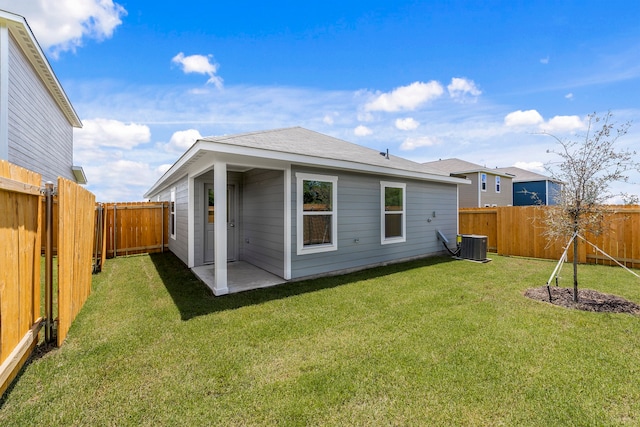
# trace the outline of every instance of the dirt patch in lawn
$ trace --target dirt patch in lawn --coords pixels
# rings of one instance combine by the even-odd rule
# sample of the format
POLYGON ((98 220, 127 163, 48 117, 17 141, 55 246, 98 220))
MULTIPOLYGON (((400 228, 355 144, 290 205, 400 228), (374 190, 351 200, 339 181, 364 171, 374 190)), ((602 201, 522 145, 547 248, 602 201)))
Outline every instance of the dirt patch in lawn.
MULTIPOLYGON (((597 312, 620 313, 628 313, 634 315, 640 316, 640 305, 615 295, 607 294, 588 289, 578 289, 578 302, 573 302, 573 288, 551 287, 552 304, 568 308, 586 311, 597 312)), ((528 298, 549 303, 549 294, 546 286, 541 286, 543 287, 527 289, 524 294, 528 298)))

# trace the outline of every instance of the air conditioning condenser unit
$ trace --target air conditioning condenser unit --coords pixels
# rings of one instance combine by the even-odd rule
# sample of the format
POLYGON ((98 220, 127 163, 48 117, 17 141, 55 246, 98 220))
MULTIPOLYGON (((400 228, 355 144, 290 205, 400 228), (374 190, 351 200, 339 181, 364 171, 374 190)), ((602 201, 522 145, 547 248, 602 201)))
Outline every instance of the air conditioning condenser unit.
POLYGON ((480 262, 487 262, 491 260, 487 258, 487 236, 477 235, 461 235, 460 258, 480 262))

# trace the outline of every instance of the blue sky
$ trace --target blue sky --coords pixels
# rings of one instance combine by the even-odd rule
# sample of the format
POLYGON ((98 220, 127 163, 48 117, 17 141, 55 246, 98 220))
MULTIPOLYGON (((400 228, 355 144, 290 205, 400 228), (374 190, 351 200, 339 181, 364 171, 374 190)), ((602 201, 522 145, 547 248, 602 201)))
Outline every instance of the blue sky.
MULTIPOLYGON (((15 6, 15 0, 0 0, 0 8, 25 16, 85 127, 75 132, 74 162, 84 167, 91 189, 100 201, 141 200, 144 193, 197 137, 300 126, 420 162, 455 157, 490 167, 518 166, 544 173, 542 165, 555 159, 547 150, 556 148, 553 138, 539 134, 545 131, 560 137, 581 138, 587 113, 612 111, 617 122, 634 121, 629 134, 620 140, 620 147, 640 147, 640 1, 376 1, 246 1, 224 2, 199 0, 181 2, 89 0, 26 0, 15 6)), ((617 185, 617 189, 639 195, 639 184, 617 185)), ((630 175, 636 183, 640 181, 640 173, 630 175)))

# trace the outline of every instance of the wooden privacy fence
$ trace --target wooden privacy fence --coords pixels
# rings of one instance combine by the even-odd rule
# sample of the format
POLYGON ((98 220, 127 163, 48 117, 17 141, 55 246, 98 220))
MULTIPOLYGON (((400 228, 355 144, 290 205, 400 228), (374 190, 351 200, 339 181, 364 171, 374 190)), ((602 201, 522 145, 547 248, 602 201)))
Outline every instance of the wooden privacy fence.
POLYGON ((40 282, 41 260, 40 252, 41 214, 40 192, 41 178, 39 174, 21 168, 4 161, 0 161, 0 395, 4 392, 8 385, 15 377, 37 344, 38 335, 42 321, 40 306, 40 282))
POLYGON ((57 342, 59 347, 66 337, 71 324, 79 312, 89 295, 91 290, 92 261, 94 236, 95 195, 75 183, 63 178, 58 178, 58 199, 59 213, 57 222, 59 231, 57 244, 58 252, 58 319, 57 342))
POLYGON ((62 345, 71 324, 90 293, 92 267, 92 249, 94 241, 94 226, 95 196, 75 183, 62 178, 58 179, 58 206, 52 227, 58 231, 52 243, 58 250, 57 299, 48 294, 47 299, 57 300, 58 317, 45 319, 42 315, 41 290, 42 236, 45 232, 44 208, 41 199, 41 175, 0 160, 0 395, 4 392, 37 344, 40 329, 43 324, 48 331, 51 325, 57 324, 57 346, 62 345))
MULTIPOLYGON (((525 207, 465 208, 459 210, 459 233, 464 234, 472 234, 487 235, 487 248, 497 254, 550 259, 559 259, 566 245, 566 241, 557 241, 550 245, 544 235, 545 228, 543 220, 546 211, 554 207, 523 206, 525 207)), ((604 231, 600 236, 586 235, 585 238, 617 260, 631 268, 640 267, 640 206, 612 206, 603 219, 604 231)), ((609 264, 610 260, 587 244, 579 243, 579 262, 600 263, 609 264)), ((573 259, 573 252, 569 251, 569 260, 573 259)))
MULTIPOLYGON (((94 220, 95 224, 93 253, 94 257, 94 272, 98 272, 104 264, 106 258, 112 258, 116 256, 158 252, 162 252, 168 248, 168 202, 120 202, 116 203, 96 203, 94 220)), ((57 196, 54 200, 54 217, 58 218, 58 201, 57 196)), ((57 242, 58 230, 57 222, 54 222, 53 230, 54 236, 54 242, 57 242)), ((46 237, 43 232, 42 239, 42 254, 44 250, 46 237)), ((57 255, 57 248, 54 243, 53 252, 57 255)), ((45 202, 43 198, 43 210, 45 202)))
POLYGON ((108 258, 117 256, 144 253, 162 252, 168 248, 168 236, 169 202, 131 202, 127 203, 102 203, 104 209, 105 227, 105 251, 108 258))

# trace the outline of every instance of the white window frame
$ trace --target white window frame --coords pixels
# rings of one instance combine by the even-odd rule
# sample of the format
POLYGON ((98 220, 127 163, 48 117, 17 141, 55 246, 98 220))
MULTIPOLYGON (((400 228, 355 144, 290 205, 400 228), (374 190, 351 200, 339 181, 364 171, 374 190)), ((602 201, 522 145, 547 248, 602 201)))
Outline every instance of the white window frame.
POLYGON ((406 183, 381 181, 380 184, 381 222, 380 220, 381 228, 380 226, 381 234, 381 245, 406 242, 406 201, 407 197, 406 187, 406 183), (402 211, 395 211, 392 213, 387 213, 385 210, 385 188, 400 188, 402 191, 402 211), (401 226, 402 230, 402 236, 388 237, 385 236, 386 232, 385 228, 385 219, 387 214, 394 215, 402 214, 402 222, 401 226))
POLYGON ((499 176, 495 176, 495 191, 496 193, 500 193, 501 191, 501 177, 499 176))
POLYGON ((297 248, 297 254, 300 255, 333 251, 338 249, 337 235, 338 237, 338 226, 337 217, 338 207, 337 190, 338 176, 332 176, 306 173, 296 172, 296 194, 297 216, 296 220, 297 248), (303 206, 303 185, 304 181, 311 181, 332 182, 332 211, 305 212, 303 206), (319 244, 304 246, 303 218, 307 215, 332 215, 331 225, 332 231, 330 244, 319 244))
POLYGON ((169 234, 171 239, 176 240, 177 229, 176 218, 176 208, 175 204, 176 196, 176 188, 174 187, 171 191, 170 195, 169 212, 169 234))
POLYGON ((485 173, 481 173, 480 176, 480 187, 481 191, 486 192, 487 190, 487 174, 485 173))

